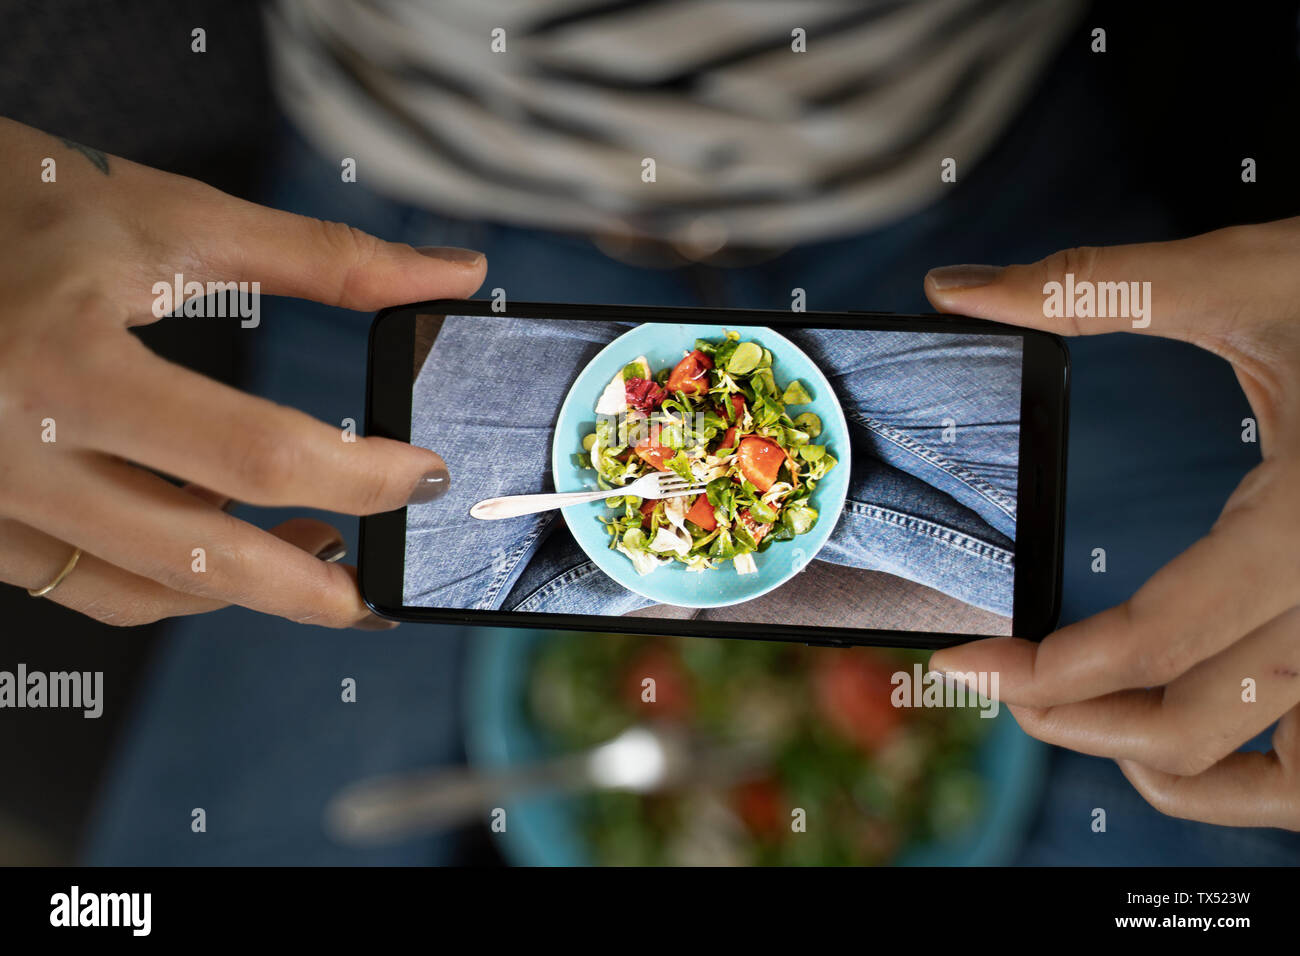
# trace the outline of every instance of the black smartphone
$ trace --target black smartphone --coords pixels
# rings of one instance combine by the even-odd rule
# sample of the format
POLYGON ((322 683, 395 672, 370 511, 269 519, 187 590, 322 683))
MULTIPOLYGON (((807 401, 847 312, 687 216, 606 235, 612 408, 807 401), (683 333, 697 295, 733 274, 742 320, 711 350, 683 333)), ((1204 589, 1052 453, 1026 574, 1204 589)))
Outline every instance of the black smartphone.
POLYGON ((366 432, 437 450, 451 471, 449 490, 436 500, 362 518, 358 580, 366 603, 381 616, 404 620, 797 641, 813 644, 936 647, 996 634, 1042 639, 1059 615, 1069 364, 1064 342, 1055 335, 952 316, 661 308, 444 300, 385 309, 375 317, 370 336, 366 432))

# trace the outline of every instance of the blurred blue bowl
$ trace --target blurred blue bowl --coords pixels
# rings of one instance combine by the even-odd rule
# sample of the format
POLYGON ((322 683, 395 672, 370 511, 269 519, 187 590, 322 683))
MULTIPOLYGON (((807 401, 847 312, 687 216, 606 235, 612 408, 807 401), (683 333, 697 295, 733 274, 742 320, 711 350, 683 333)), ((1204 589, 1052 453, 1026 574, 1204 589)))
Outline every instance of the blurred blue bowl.
MULTIPOLYGON (((983 811, 968 828, 946 840, 909 847, 897 863, 914 866, 1003 866, 1013 861, 1036 807, 1046 768, 1047 747, 1023 733, 1005 709, 1001 709, 976 758, 976 769, 984 783, 983 811)), ((534 652, 548 636, 546 632, 517 629, 479 629, 472 633, 468 664, 466 710, 468 759, 472 765, 495 768, 527 763, 544 758, 554 753, 529 717, 527 699, 534 652)), ((507 805, 507 828, 496 836, 501 850, 510 864, 528 866, 571 866, 591 864, 585 840, 576 822, 572 798, 542 796, 507 805)), ((602 640, 600 634, 589 634, 588 640, 602 640)))

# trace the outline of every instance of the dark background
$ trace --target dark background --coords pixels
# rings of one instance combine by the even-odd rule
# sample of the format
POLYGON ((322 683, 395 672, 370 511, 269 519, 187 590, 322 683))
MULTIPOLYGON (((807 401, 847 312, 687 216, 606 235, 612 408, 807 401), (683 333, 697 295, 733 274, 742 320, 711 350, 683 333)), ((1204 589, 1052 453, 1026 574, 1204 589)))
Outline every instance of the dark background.
MULTIPOLYGON (((234 194, 254 198, 276 114, 267 78, 259 5, 248 0, 0 0, 0 114, 142 163, 199 178, 234 194), (199 25, 207 31, 207 53, 190 52, 190 31, 199 25)), ((1103 128, 1073 127, 1061 150, 1076 149, 1103 136, 1125 144, 1146 174, 1146 188, 1176 212, 1178 230, 1187 235, 1227 224, 1269 220, 1300 211, 1297 201, 1297 28, 1300 11, 1296 2, 1236 4, 1136 3, 1096 2, 1062 55, 1083 62, 1093 26, 1106 28, 1108 46, 1095 89, 1107 120, 1103 128), (1258 160, 1258 183, 1242 184, 1238 176, 1244 155, 1258 160)), ((123 716, 166 629, 160 625, 125 631, 102 626, 14 588, 0 586, 0 668, 24 662, 32 669, 105 671, 105 717, 91 721, 72 711, 5 711, 0 717, 0 863, 73 862, 123 716)), ((142 337, 162 354, 229 383, 241 381, 243 337, 165 321, 141 330, 142 337)), ((491 860, 486 842, 468 849, 470 860, 491 860)))

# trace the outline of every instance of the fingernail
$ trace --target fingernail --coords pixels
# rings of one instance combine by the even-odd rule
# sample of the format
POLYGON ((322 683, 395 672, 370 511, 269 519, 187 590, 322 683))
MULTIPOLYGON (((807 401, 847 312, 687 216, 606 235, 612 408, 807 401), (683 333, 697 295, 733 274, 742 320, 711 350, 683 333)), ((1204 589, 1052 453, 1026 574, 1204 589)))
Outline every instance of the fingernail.
POLYGON ((374 631, 390 630, 399 626, 399 622, 386 619, 372 613, 351 626, 355 629, 374 631))
POLYGON ((450 484, 450 478, 449 473, 445 467, 441 467, 424 474, 416 484, 407 500, 407 505, 413 505, 427 503, 441 497, 448 491, 450 484))
POLYGON ((340 539, 327 544, 318 551, 315 556, 320 560, 327 563, 333 563, 342 559, 347 553, 347 549, 345 543, 340 539))
POLYGON ((993 282, 1001 273, 1002 267, 984 265, 965 264, 934 268, 927 273, 926 280, 938 291, 949 291, 980 287, 993 282))
POLYGON ((443 246, 416 246, 416 251, 427 257, 450 263, 471 265, 477 264, 485 258, 484 253, 474 250, 464 248, 443 246))

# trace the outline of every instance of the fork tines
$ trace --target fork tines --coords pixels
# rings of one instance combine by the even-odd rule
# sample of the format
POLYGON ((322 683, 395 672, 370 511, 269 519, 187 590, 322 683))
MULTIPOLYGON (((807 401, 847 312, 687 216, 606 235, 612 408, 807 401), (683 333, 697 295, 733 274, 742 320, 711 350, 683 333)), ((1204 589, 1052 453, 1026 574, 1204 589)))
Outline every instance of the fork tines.
POLYGON ((655 475, 655 489, 657 497, 665 497, 683 495, 690 493, 702 493, 705 489, 705 484, 697 482, 689 482, 674 473, 668 472, 662 472, 655 475))

